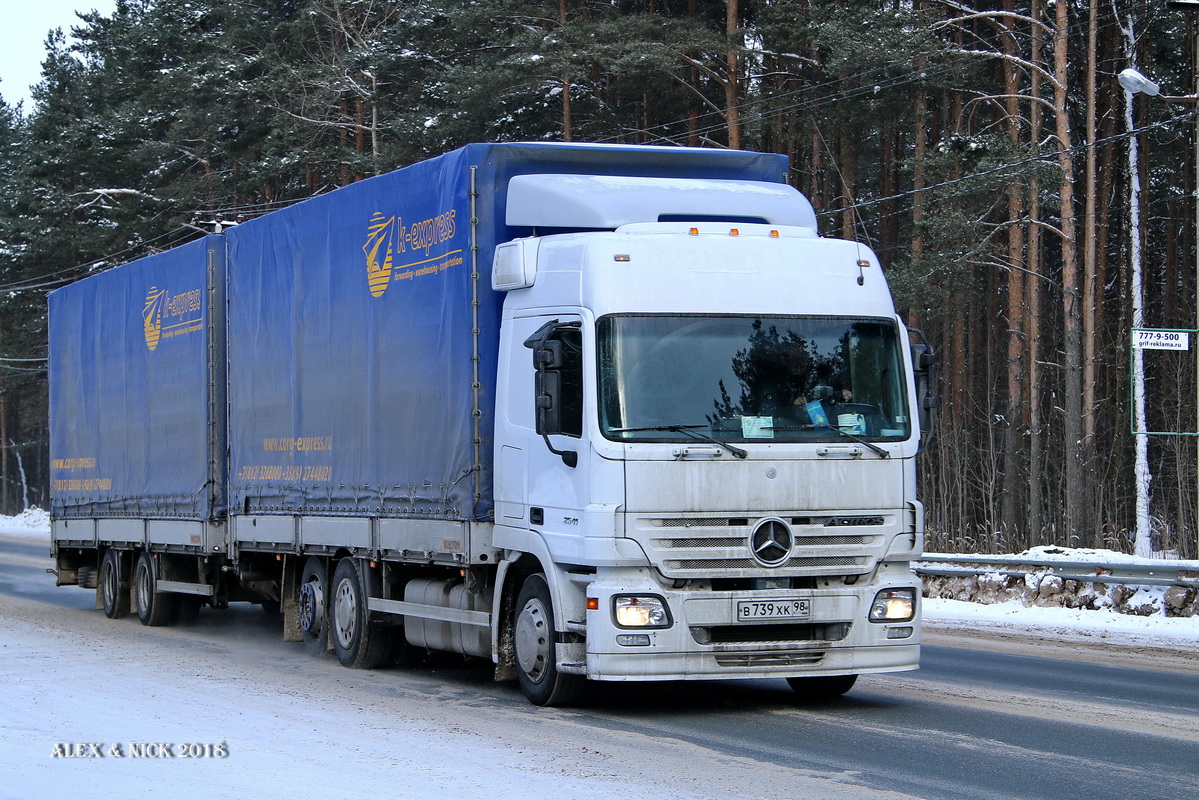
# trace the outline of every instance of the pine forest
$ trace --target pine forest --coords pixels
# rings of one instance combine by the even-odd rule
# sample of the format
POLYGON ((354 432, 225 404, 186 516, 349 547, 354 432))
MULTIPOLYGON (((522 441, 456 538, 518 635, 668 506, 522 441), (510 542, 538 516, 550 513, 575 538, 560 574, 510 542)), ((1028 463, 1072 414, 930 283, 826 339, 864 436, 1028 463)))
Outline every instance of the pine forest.
POLYGON ((1157 552, 1199 558, 1196 350, 1132 349, 1133 329, 1184 331, 1196 342, 1196 122, 1198 3, 1139 0, 200 0, 120 0, 111 15, 93 12, 46 38, 42 75, 29 104, 0 103, 0 480, 0 513, 48 503, 45 295, 56 287, 300 200, 473 142, 580 141, 761 150, 790 156, 792 184, 812 199, 823 236, 862 240, 877 250, 907 325, 923 330, 938 354, 936 426, 918 460, 930 551, 1012 553, 1042 543, 1132 551, 1146 539, 1157 552), (1161 89, 1127 90, 1117 76, 1132 67, 1161 89))

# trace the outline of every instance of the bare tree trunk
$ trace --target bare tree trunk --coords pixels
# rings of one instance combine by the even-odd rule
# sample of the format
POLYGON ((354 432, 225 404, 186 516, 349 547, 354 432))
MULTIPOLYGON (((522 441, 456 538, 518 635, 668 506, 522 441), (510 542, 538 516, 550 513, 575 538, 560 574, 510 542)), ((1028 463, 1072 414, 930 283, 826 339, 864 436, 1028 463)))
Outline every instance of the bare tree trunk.
MULTIPOLYGON (((1021 511, 1024 488, 1019 468, 1025 418, 1024 379, 1024 273, 1021 268, 1024 261, 1025 236, 1021 221, 1024 214, 1024 185, 1015 180, 1008 184, 1007 323, 1006 337, 1007 353, 1007 389, 1003 450, 1003 490, 1000 513, 1000 525, 1017 536, 1023 529, 1026 521, 1021 511)), ((1020 74, 1011 60, 1004 60, 1005 108, 1008 134, 1017 150, 1021 142, 1020 74)), ((1005 52, 1014 57, 1020 55, 1013 31, 1016 22, 1009 16, 1004 22, 1006 30, 1002 38, 1005 52)), ((1004 11, 1013 12, 1015 0, 1004 0, 1004 11)))
POLYGON ((740 108, 740 48, 737 41, 741 27, 741 17, 739 7, 739 0, 726 0, 726 34, 728 38, 728 49, 726 53, 727 75, 724 85, 726 104, 726 119, 728 134, 728 148, 735 150, 742 149, 742 128, 740 108))
POLYGON ((852 138, 847 135, 843 135, 840 142, 840 161, 839 172, 841 184, 842 205, 841 222, 842 229, 841 234, 842 238, 850 240, 856 240, 857 236, 855 220, 856 214, 854 207, 855 201, 855 195, 854 186, 856 182, 857 150, 852 138))
POLYGON ((1094 530, 1089 524, 1088 505, 1090 501, 1089 480, 1083 459, 1082 390, 1082 369, 1083 333, 1081 307, 1082 297, 1077 242, 1077 221, 1074 206, 1074 173, 1072 135, 1068 110, 1068 41, 1069 19, 1067 2, 1056 2, 1055 9, 1054 55, 1054 112, 1059 151, 1058 162, 1061 172, 1060 180, 1063 338, 1063 393, 1061 399, 1065 485, 1064 490, 1065 526, 1071 542, 1080 542, 1085 534, 1094 530))
MULTIPOLYGON (((1041 269, 1039 180, 1035 171, 1030 178, 1028 190, 1028 215, 1031 222, 1026 243, 1029 280, 1025 281, 1026 331, 1028 370, 1028 409, 1029 413, 1028 472, 1028 525, 1030 544, 1045 544, 1043 506, 1044 484, 1043 466, 1044 440, 1041 415, 1040 382, 1040 325, 1044 279, 1040 276, 1041 269)), ((1029 140, 1034 143, 1041 141, 1041 76, 1035 69, 1030 75, 1029 140)), ((1031 33, 1030 53, 1033 63, 1041 63, 1043 55, 1042 32, 1037 22, 1041 19, 1040 0, 1034 0, 1031 14, 1034 20, 1031 33)))
MULTIPOLYGON (((562 129, 563 141, 572 141, 571 84, 571 79, 569 75, 562 77, 562 129)), ((567 0, 559 0, 559 25, 565 26, 567 19, 567 0)))
MULTIPOLYGON (((1079 457, 1083 474, 1088 473, 1094 460, 1096 448, 1096 400, 1099 335, 1098 312, 1101 287, 1098 282, 1097 227, 1096 205, 1097 199, 1097 152, 1095 147, 1096 135, 1098 4, 1092 1, 1089 5, 1085 96, 1086 104, 1085 136, 1087 144, 1084 173, 1084 188, 1085 204, 1083 234, 1082 334, 1081 419, 1082 427, 1079 457)), ((1095 508, 1097 498, 1086 496, 1082 508, 1095 508)), ((1093 515, 1088 524, 1098 526, 1098 515, 1093 515)), ((1101 535, 1097 527, 1093 534, 1097 543, 1101 535)))
MULTIPOLYGON (((914 110, 915 122, 913 133, 913 185, 911 213, 912 217, 913 237, 911 245, 911 260, 913 264, 918 263, 923 255, 924 247, 922 228, 925 212, 925 164, 928 134, 926 121, 927 113, 927 93, 921 89, 917 91, 914 110)), ((917 61, 916 70, 922 69, 924 63, 922 59, 917 61)))
POLYGON ((883 126, 881 137, 880 180, 880 193, 883 198, 880 204, 878 255, 884 269, 889 268, 898 244, 899 229, 898 222, 899 207, 897 197, 899 179, 896 152, 896 131, 893 123, 889 119, 883 126))

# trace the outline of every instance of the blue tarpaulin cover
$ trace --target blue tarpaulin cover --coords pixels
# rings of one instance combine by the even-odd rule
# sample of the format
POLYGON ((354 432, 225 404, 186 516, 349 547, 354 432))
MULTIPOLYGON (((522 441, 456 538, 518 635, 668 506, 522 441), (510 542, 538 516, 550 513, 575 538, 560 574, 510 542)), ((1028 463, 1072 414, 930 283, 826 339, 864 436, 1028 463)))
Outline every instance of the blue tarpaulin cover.
POLYGON ((363 181, 248 222, 216 236, 81 281, 51 294, 52 502, 56 515, 209 518, 223 515, 226 490, 231 514, 324 514, 483 520, 491 518, 492 437, 501 296, 490 290, 490 265, 495 244, 535 232, 503 224, 507 182, 513 175, 535 173, 721 178, 785 182, 788 162, 782 156, 722 150, 565 144, 473 145, 407 168, 363 181), (228 243, 226 340, 214 342, 213 353, 228 347, 228 466, 224 467, 224 383, 209 391, 210 349, 201 328, 206 318, 183 319, 179 298, 206 287, 207 252, 228 243), (477 224, 472 232, 472 174, 477 224))
POLYGON ((493 414, 501 297, 490 290, 490 263, 495 244, 534 232, 505 226, 503 211, 508 178, 524 173, 569 173, 786 180, 786 158, 752 153, 586 145, 510 144, 472 145, 416 165, 352 185, 249 222, 230 230, 230 498, 234 513, 347 513, 465 520, 490 518, 493 414), (477 194, 477 262, 472 258, 471 202, 472 167, 477 194), (473 387, 475 351, 479 357, 478 407, 473 387), (476 324, 471 301, 477 294, 479 304, 476 324))
MULTIPOLYGON (((225 238, 212 236, 73 283, 50 294, 50 347, 49 352, 52 512, 57 518, 124 517, 211 519, 225 513, 219 487, 209 480, 220 452, 210 448, 210 401, 219 401, 222 392, 210 389, 210 290, 209 265, 211 255, 217 285, 223 281, 225 238)), ((222 321, 218 302, 216 326, 222 321)))

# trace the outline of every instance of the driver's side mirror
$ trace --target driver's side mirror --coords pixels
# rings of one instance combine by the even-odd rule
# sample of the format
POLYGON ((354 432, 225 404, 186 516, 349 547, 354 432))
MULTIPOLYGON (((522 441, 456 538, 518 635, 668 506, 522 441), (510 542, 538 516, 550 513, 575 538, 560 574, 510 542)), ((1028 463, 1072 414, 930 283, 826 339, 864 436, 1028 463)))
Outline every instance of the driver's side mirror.
POLYGON ((920 427, 924 438, 932 437, 934 414, 938 401, 935 392, 935 378, 936 356, 923 332, 917 329, 908 329, 912 333, 918 335, 921 341, 910 345, 913 365, 920 427))
POLYGON ((523 343, 532 350, 535 372, 535 396, 536 430, 544 439, 549 450, 561 456, 566 466, 577 467, 578 452, 554 448, 548 437, 554 435, 582 437, 582 400, 583 396, 582 373, 581 324, 577 322, 562 324, 555 320, 546 324, 523 343))

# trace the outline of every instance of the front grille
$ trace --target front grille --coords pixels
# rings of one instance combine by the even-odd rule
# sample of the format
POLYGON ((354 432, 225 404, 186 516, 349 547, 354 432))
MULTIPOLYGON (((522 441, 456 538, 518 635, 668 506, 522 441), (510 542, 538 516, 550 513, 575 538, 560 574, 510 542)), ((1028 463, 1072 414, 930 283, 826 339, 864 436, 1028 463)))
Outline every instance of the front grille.
POLYGON ((685 548, 735 548, 745 545, 745 537, 726 538, 722 537, 708 539, 698 538, 676 539, 657 539, 653 540, 656 545, 672 549, 685 548))
POLYGON ((825 655, 825 651, 806 651, 794 653, 758 653, 716 654, 715 659, 719 666, 728 668, 781 667, 786 667, 812 665, 820 663, 825 655))
POLYGON ((720 527, 740 527, 748 524, 748 518, 656 518, 647 521, 652 527, 665 528, 720 527))
POLYGON ((798 623, 793 624, 695 626, 691 628, 692 636, 698 644, 707 645, 758 643, 763 644, 831 642, 842 641, 848 636, 851 623, 798 623))
MULTIPOLYGON (((762 569, 761 565, 751 558, 734 559, 668 559, 662 562, 663 569, 687 571, 762 569)), ((848 569, 857 572, 869 562, 865 556, 852 556, 850 557, 811 557, 791 558, 777 568, 780 569, 791 569, 800 568, 830 570, 848 569)))
POLYGON ((792 578, 858 575, 868 573, 883 554, 889 534, 899 531, 897 515, 835 514, 784 514, 770 516, 644 517, 630 519, 627 535, 639 541, 652 561, 665 576, 675 578, 746 578, 765 577, 792 578), (777 564, 766 564, 754 558, 749 540, 753 532, 764 522, 777 526, 780 521, 793 540, 789 558, 777 564))

